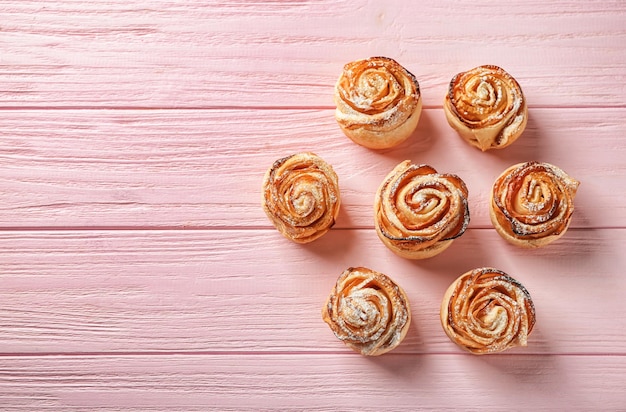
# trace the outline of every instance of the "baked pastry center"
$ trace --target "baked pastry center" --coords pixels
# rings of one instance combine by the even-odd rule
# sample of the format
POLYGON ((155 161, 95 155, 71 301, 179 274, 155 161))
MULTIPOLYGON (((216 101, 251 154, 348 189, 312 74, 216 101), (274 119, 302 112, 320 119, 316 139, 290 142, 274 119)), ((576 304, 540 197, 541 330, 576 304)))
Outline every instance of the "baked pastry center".
POLYGON ((396 101, 402 92, 402 87, 395 77, 376 69, 371 69, 365 71, 358 79, 357 86, 353 88, 354 92, 351 96, 351 101, 356 109, 364 113, 371 113, 376 111, 385 109, 396 101))

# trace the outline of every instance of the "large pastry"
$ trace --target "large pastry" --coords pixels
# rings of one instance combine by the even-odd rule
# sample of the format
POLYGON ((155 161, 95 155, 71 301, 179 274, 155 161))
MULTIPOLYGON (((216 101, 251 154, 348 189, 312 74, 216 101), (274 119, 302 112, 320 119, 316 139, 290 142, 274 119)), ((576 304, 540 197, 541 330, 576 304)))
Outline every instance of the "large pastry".
POLYGON ((527 124, 527 106, 525 97, 519 84, 512 76, 500 67, 492 65, 484 65, 456 75, 451 80, 444 103, 444 111, 449 124, 470 144, 484 151, 495 148, 499 149, 509 146, 521 135, 527 124))
POLYGON ((386 57, 374 57, 347 63, 335 86, 336 119, 344 134, 358 144, 373 149, 381 149, 393 147, 405 141, 414 131, 420 118, 422 103, 419 85, 415 76, 394 60, 386 57))
POLYGON ((507 169, 496 179, 491 193, 490 218, 496 230, 504 239, 517 246, 528 248, 535 248, 544 246, 563 236, 570 224, 574 207, 573 200, 580 182, 569 176, 561 169, 551 164, 533 161, 514 165, 507 169))
POLYGON ((523 285, 502 271, 491 268, 479 268, 467 272, 454 281, 446 291, 441 306, 440 316, 443 329, 450 339, 460 347, 474 354, 485 354, 501 352, 515 346, 525 346, 535 323, 535 309, 529 293, 523 285))
POLYGON ((386 275, 364 267, 354 267, 346 270, 340 275, 322 310, 322 317, 338 339, 342 340, 347 346, 357 352, 367 356, 378 356, 390 351, 399 345, 405 337, 409 328, 411 316, 408 298, 400 286, 386 275))
POLYGON ((434 256, 449 247, 454 239, 462 235, 469 224, 468 191, 464 182, 456 175, 439 173, 429 165, 415 165, 406 160, 397 165, 387 176, 377 191, 374 208, 376 230, 379 237, 388 248, 401 257, 412 259, 421 259, 434 256))
POLYGON ((324 235, 334 224, 339 212, 340 204, 340 194, 338 184, 338 178, 332 167, 315 153, 306 152, 296 154, 282 158, 274 162, 265 175, 263 183, 263 208, 271 222, 287 238, 298 243, 308 243, 324 235))

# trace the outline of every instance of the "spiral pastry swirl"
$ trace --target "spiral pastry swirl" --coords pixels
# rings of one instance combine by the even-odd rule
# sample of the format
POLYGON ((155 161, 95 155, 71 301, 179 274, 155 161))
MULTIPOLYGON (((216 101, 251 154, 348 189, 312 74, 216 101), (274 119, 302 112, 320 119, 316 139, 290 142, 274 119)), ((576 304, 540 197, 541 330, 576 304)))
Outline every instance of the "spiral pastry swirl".
POLYGON ((453 240, 464 233, 469 223, 468 192, 466 185, 458 176, 451 174, 441 174, 428 165, 414 165, 407 159, 394 168, 387 176, 379 188, 376 196, 374 208, 376 230, 379 237, 388 248, 400 256, 411 259, 421 259, 431 257, 445 250, 453 240))
POLYGON ((440 315, 443 328, 448 337, 460 347, 474 354, 486 354, 500 352, 515 346, 526 346, 528 337, 535 323, 535 309, 529 293, 519 282, 500 270, 489 268, 477 268, 462 275, 450 285, 443 298, 440 315))
POLYGON ((574 208, 573 200, 580 182, 568 176, 562 169, 550 164, 534 161, 514 165, 503 172, 495 181, 491 194, 490 215, 492 223, 499 234, 509 242, 518 246, 529 248, 535 248, 544 246, 558 239, 565 233, 569 226, 574 208))
POLYGON ((522 133, 526 126, 528 114, 526 100, 519 84, 513 77, 500 67, 491 65, 484 65, 458 74, 452 78, 445 98, 444 109, 448 122, 467 142, 483 151, 495 148, 503 148, 513 143, 522 133))
POLYGON ((357 352, 367 356, 378 356, 390 351, 399 345, 406 335, 411 321, 409 302, 405 292, 390 278, 383 274, 364 267, 352 267, 345 270, 339 277, 322 310, 322 317, 338 339, 342 340, 347 346, 357 352))
POLYGON ((331 166, 314 153, 306 152, 285 157, 276 161, 265 174, 263 185, 263 207, 268 217, 281 234, 293 241, 299 243, 308 243, 324 235, 334 224, 339 212, 340 204, 340 194, 338 184, 338 177, 331 166))
POLYGON ((386 57, 373 57, 346 64, 335 86, 334 98, 336 105, 335 117, 344 134, 356 143, 369 148, 376 149, 390 148, 399 144, 407 139, 415 129, 419 120, 422 105, 419 85, 415 76, 394 60, 386 57))

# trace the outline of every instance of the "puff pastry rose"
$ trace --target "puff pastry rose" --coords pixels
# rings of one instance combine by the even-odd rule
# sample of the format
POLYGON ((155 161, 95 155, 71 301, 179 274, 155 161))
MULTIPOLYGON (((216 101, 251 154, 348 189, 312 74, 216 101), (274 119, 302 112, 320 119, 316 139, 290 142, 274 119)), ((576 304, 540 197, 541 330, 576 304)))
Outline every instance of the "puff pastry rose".
POLYGON ((491 220, 496 230, 504 239, 517 246, 528 248, 535 248, 544 246, 560 238, 568 229, 574 208, 573 200, 580 182, 569 176, 561 169, 551 164, 533 161, 514 165, 507 169, 496 179, 491 193, 490 214, 491 220))
POLYGON ((374 208, 376 230, 380 239, 391 250, 399 256, 411 259, 421 259, 434 256, 449 247, 453 240, 464 233, 469 223, 468 191, 464 182, 456 175, 439 173, 429 165, 414 165, 407 159, 395 167, 387 176, 377 191, 374 208))
POLYGON ((308 243, 324 235, 334 224, 339 212, 340 204, 340 194, 338 184, 338 178, 332 167, 321 158, 314 153, 306 152, 291 155, 275 161, 265 175, 263 183, 263 207, 268 217, 281 234, 297 243, 308 243))
POLYGON ((495 148, 499 149, 509 146, 521 135, 527 124, 527 106, 525 97, 519 84, 513 77, 500 67, 492 65, 484 65, 455 75, 450 82, 444 105, 444 111, 449 124, 470 144, 484 151, 495 148))
POLYGON ((406 140, 416 128, 421 114, 422 103, 419 85, 416 77, 394 60, 386 57, 373 57, 346 64, 335 86, 334 99, 337 107, 335 117, 344 134, 358 144, 373 149, 380 149, 393 147, 406 140))
POLYGON ((346 270, 340 275, 325 304, 322 311, 322 317, 338 339, 342 340, 346 345, 355 351, 367 356, 378 356, 390 351, 399 345, 406 336, 411 320, 409 301, 403 290, 388 276, 364 267, 354 267, 346 270))
POLYGON ((515 346, 526 346, 528 337, 535 323, 535 309, 529 293, 519 282, 500 270, 489 268, 477 268, 462 275, 450 285, 443 298, 440 314, 443 329, 450 339, 460 347, 474 354, 486 354, 500 352, 515 346))

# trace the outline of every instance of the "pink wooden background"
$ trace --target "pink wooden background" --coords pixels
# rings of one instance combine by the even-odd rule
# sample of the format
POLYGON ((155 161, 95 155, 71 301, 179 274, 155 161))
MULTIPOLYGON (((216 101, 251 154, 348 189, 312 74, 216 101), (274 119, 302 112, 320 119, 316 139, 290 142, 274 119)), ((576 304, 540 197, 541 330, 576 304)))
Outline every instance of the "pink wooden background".
POLYGON ((370 411, 387 410, 626 410, 626 98, 626 2, 601 0, 433 2, 334 0, 254 1, 0 0, 0 411, 199 411, 266 410, 370 411), (462 176, 469 188, 472 218, 469 230, 446 253, 426 261, 408 261, 395 256, 377 239, 372 222, 373 194, 388 170, 405 158, 462 176), (393 57, 418 76, 425 106, 416 134, 399 148, 376 152, 359 147, 343 136, 333 118, 332 88, 345 62, 375 55, 393 57), (438 317, 439 302, 447 286, 462 272, 480 266, 494 266, 516 277, 531 291, 537 310, 537 324, 527 347, 480 358, 461 351, 443 334, 438 317), (537 251, 519 250, 501 240, 489 223, 487 201, 492 182, 509 164, 536 159, 556 164, 581 181, 571 230, 557 243, 537 251), (406 289, 412 304, 413 323, 404 344, 380 358, 364 358, 345 347, 321 320, 321 306, 340 272, 358 264, 389 274, 406 289), (303 246, 290 243, 273 229, 260 207, 262 175, 275 159, 304 149, 314 151, 332 164, 339 175, 343 204, 336 228, 315 243, 303 246), (521 83, 529 103, 529 124, 520 141, 503 151, 482 153, 461 141, 445 121, 441 103, 452 74, 483 64, 497 64, 508 70, 521 83))

